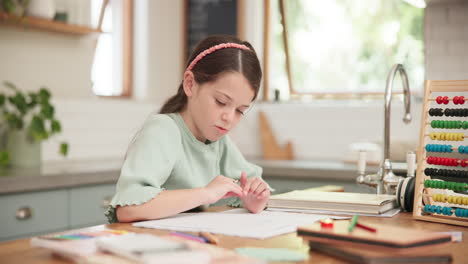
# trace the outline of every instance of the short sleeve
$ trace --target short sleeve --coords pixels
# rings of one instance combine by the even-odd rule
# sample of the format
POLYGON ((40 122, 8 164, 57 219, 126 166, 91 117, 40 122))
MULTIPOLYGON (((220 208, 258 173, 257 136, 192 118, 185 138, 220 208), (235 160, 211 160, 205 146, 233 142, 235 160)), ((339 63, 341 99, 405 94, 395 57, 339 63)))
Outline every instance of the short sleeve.
MULTIPOLYGON (((262 175, 263 169, 259 166, 254 164, 247 161, 232 140, 226 135, 223 139, 223 145, 222 143, 220 165, 222 175, 235 179, 240 179, 241 173, 245 172, 247 177, 258 177, 262 179, 262 175)), ((239 207, 241 203, 241 199, 232 197, 228 199, 227 204, 234 207, 239 207)), ((275 190, 267 184, 269 189, 272 193, 275 190)))
POLYGON ((166 115, 156 115, 149 118, 135 137, 128 150, 117 184, 115 194, 106 213, 110 223, 119 221, 116 216, 116 206, 138 205, 142 204, 152 199, 156 196, 163 190, 162 186, 168 178, 177 161, 181 147, 180 133, 177 126, 171 118, 166 115))

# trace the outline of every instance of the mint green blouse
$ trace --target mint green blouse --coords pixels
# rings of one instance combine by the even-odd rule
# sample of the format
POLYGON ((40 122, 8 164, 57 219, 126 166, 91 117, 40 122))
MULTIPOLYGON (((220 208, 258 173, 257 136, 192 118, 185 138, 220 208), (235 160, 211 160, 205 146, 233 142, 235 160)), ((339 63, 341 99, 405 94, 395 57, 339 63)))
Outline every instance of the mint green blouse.
MULTIPOLYGON (((197 140, 186 125, 179 113, 170 114, 156 114, 147 119, 142 128, 135 137, 128 150, 116 188, 116 192, 105 214, 110 223, 118 222, 115 209, 117 206, 136 205, 142 204, 154 198, 163 190, 188 189, 205 186, 218 175, 222 175, 235 179, 239 179, 242 171, 246 171, 247 177, 261 177, 262 168, 246 161, 238 149, 227 135, 217 141, 204 143, 197 140)), ((233 206, 240 206, 240 198, 233 197, 222 200, 221 204, 227 204, 233 206)))

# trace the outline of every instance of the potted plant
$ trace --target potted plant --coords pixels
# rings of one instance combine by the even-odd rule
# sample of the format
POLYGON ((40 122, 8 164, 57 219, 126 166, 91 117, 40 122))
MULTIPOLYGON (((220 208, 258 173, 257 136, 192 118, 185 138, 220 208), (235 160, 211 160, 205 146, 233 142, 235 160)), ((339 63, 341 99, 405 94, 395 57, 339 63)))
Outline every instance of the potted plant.
MULTIPOLYGON (((0 108, 1 112, 0 125, 2 142, 0 142, 0 166, 36 167, 41 165, 41 141, 49 139, 52 136, 61 132, 61 124, 55 117, 55 109, 50 102, 51 95, 47 88, 42 87, 36 92, 25 92, 18 89, 15 85, 10 82, 4 82, 4 85, 7 89, 0 90, 0 108)), ((68 143, 62 142, 59 148, 59 152, 65 157, 68 152, 68 143)))
POLYGON ((29 4, 30 0, 0 0, 1 4, 0 9, 3 9, 4 12, 18 16, 23 16, 29 4))

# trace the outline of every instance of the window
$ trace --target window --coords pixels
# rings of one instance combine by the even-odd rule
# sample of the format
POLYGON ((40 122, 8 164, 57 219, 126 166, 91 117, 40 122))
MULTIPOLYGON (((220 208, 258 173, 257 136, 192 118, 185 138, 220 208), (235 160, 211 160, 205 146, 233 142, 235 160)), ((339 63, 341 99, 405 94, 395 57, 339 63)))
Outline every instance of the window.
MULTIPOLYGON (((296 94, 309 94, 338 96, 345 95, 383 93, 388 72, 394 64, 400 63, 404 65, 409 77, 411 92, 422 91, 424 76, 423 45, 423 19, 424 9, 418 8, 401 0, 288 0, 268 0, 270 5, 269 46, 268 80, 267 95, 271 99, 276 89, 283 99, 287 99, 296 94), (283 1, 283 8, 286 20, 286 31, 293 90, 289 88, 286 66, 286 58, 284 48, 283 29, 281 21, 280 4, 283 1)), ((395 81, 395 90, 401 89, 399 81, 395 81)))
POLYGON ((108 5, 106 0, 93 0, 91 8, 92 25, 98 25, 101 14, 101 9, 104 2, 105 7, 101 27, 103 32, 98 36, 95 52, 91 75, 93 91, 96 95, 103 96, 116 96, 127 97, 131 95, 132 70, 132 11, 132 0, 116 0, 110 1, 108 5))

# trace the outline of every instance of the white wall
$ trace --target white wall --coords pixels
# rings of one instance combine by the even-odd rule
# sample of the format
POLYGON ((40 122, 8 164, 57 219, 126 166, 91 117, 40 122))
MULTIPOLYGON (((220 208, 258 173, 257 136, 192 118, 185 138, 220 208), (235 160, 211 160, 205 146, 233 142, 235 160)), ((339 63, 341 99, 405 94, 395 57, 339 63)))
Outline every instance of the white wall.
MULTIPOLYGON (((91 94, 90 71, 93 49, 93 39, 88 37, 72 37, 59 34, 19 30, 0 26, 0 80, 11 80, 23 88, 30 89, 45 85, 53 91, 58 117, 63 123, 64 132, 56 140, 44 144, 44 160, 61 160, 57 153, 57 143, 61 138, 70 142, 70 159, 122 158, 130 139, 149 113, 159 108, 163 101, 173 94, 181 80, 182 56, 182 0, 163 1, 137 0, 136 4, 135 47, 135 100, 122 100, 97 98, 91 94)), ((381 141, 383 137, 383 102, 376 101, 338 102, 321 101, 304 104, 296 103, 257 103, 252 111, 231 135, 245 154, 249 156, 261 156, 259 132, 257 121, 257 110, 266 112, 280 143, 291 140, 296 151, 296 156, 301 159, 344 159, 349 144, 358 141, 381 141)), ((466 0, 463 4, 455 3, 429 5, 425 23, 428 30, 442 30, 438 34, 443 34, 455 24, 456 32, 433 38, 425 30, 427 79, 468 79, 467 66, 452 66, 466 63, 467 49, 457 49, 452 47, 467 46, 466 30, 467 18, 459 11, 467 11, 466 0), (449 55, 445 56, 431 50, 432 44, 443 39, 449 55), (438 10, 446 10, 442 19, 438 10)), ((407 141, 417 144, 421 103, 413 101, 413 122, 407 126, 401 122, 403 107, 397 100, 392 106, 392 143, 407 141)), ((262 13, 262 7, 257 2, 248 12, 248 27, 246 39, 252 42, 260 53, 263 35, 260 17, 252 18, 252 13, 262 13)), ((385 86, 382 79, 382 92, 385 86)))
POLYGON ((426 49, 425 53, 426 57, 425 66, 427 79, 441 80, 448 79, 468 79, 468 1, 464 0, 452 1, 433 1, 426 9, 424 37, 425 45, 426 49))

